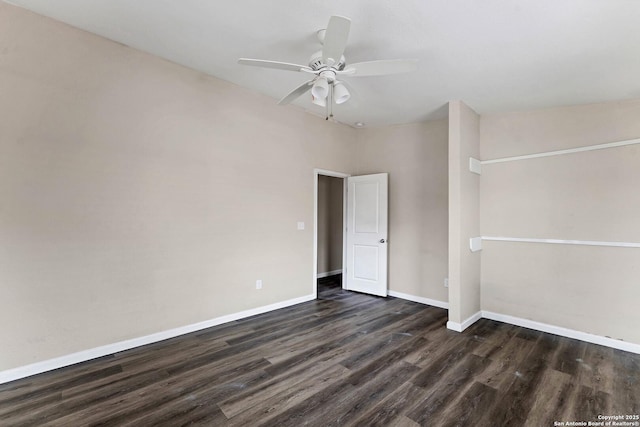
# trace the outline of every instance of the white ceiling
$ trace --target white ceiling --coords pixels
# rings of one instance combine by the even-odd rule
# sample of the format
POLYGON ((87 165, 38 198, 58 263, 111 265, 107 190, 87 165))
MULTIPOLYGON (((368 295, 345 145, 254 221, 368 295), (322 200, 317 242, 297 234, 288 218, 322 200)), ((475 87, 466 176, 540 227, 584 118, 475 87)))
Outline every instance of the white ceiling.
MULTIPOLYGON (((640 98, 640 0, 340 0, 208 0, 10 0, 15 4, 77 27, 273 97, 275 102, 309 78, 307 74, 243 66, 236 63, 239 56, 306 64, 311 54, 321 48, 314 33, 325 27, 331 15, 343 15, 352 19, 349 43, 345 52, 347 63, 381 59, 415 58, 420 60, 418 72, 396 76, 345 78, 352 91, 352 99, 333 110, 338 121, 352 125, 357 121, 372 126, 412 122, 445 117, 447 101, 462 99, 480 113, 508 111, 636 98, 640 98)), ((310 96, 303 96, 293 104, 320 115, 324 110, 311 104, 310 96)))

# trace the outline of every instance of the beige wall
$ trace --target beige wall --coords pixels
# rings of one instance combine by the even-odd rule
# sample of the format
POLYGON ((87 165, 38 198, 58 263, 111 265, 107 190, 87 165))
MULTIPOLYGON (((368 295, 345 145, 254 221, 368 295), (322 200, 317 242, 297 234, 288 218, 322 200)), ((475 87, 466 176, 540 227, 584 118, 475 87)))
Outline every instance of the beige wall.
POLYGON ((447 145, 448 125, 446 120, 379 128, 362 129, 358 131, 357 158, 357 174, 389 172, 389 290, 439 301, 447 302, 447 289, 442 285, 447 273, 447 218, 448 214, 447 175, 447 145))
POLYGON ((344 179, 319 174, 318 179, 318 237, 317 244, 318 250, 317 254, 318 258, 317 273, 319 274, 342 270, 343 254, 343 187, 344 179))
POLYGON ((313 168, 360 174, 390 172, 389 286, 392 291, 452 303, 451 320, 461 322, 480 309, 480 271, 482 275, 482 309, 640 343, 638 317, 640 249, 486 242, 481 255, 468 252, 468 237, 480 235, 640 242, 639 146, 504 164, 485 165, 481 179, 468 172, 468 156, 490 159, 640 137, 640 100, 479 117, 461 102, 451 103, 451 135, 447 121, 358 130, 324 121, 292 107, 276 107, 274 100, 0 2, 0 326, 0 371, 103 345, 312 294, 313 168), (451 270, 449 293, 441 284, 451 270), (255 290, 255 279, 263 279, 264 289, 255 290), (296 230, 298 220, 306 223, 305 231, 296 230))
MULTIPOLYGON (((481 180, 481 230, 485 236, 621 242, 640 242, 640 145, 630 146, 550 157, 484 165, 481 180)), ((640 311, 636 308, 640 297, 640 249, 524 243, 485 242, 482 257, 482 308, 487 310, 640 344, 640 311)), ((482 160, 607 143, 640 137, 640 101, 630 101, 549 109, 518 113, 482 115, 480 123, 482 160)))
POLYGON ((236 312, 312 294, 313 168, 353 171, 356 130, 319 119, 294 108, 275 106, 275 100, 10 6, 0 2, 0 242, 0 370, 7 369, 236 312), (255 290, 256 278, 265 281, 263 290, 255 290), (305 231, 296 230, 296 221, 306 222, 305 231))
POLYGON ((449 105, 449 304, 449 321, 460 325, 466 320, 480 312, 481 252, 471 252, 469 248, 469 238, 480 236, 479 203, 479 175, 469 171, 469 157, 478 159, 480 150, 479 117, 475 112, 461 101, 452 101, 449 105))

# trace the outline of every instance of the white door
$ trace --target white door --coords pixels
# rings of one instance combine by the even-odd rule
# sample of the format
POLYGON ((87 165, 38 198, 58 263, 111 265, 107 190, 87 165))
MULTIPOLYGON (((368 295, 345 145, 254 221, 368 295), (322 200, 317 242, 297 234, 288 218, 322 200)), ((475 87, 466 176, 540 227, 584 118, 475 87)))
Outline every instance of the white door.
POLYGON ((357 176, 347 178, 348 182, 347 201, 347 248, 346 289, 381 296, 387 296, 387 250, 388 206, 388 173, 357 176))

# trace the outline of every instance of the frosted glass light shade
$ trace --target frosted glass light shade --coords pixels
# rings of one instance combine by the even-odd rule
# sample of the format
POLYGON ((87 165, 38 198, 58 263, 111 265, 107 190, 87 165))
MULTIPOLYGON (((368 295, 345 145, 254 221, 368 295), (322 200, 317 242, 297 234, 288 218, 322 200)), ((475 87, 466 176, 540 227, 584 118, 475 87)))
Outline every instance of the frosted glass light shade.
POLYGON ((318 98, 312 95, 312 103, 321 107, 326 107, 326 99, 318 98))
POLYGON ((314 98, 325 100, 327 97, 329 91, 328 80, 324 77, 319 77, 314 84, 311 90, 311 92, 314 98))
POLYGON ((336 82, 334 85, 334 99, 336 104, 341 104, 349 100, 350 96, 350 94, 346 87, 340 82, 336 82))

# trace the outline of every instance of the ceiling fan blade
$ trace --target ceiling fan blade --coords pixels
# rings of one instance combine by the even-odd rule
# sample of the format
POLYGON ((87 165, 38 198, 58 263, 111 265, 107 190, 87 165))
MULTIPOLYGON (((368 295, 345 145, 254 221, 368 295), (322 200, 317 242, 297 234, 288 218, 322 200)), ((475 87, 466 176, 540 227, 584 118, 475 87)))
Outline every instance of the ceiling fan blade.
POLYGON ((270 68, 291 71, 305 71, 314 72, 309 66, 274 61, 254 59, 244 58, 240 58, 238 61, 239 64, 266 68, 270 68))
POLYGON ((314 80, 311 80, 304 83, 295 89, 279 101, 277 105, 284 105, 288 104, 296 99, 312 88, 312 84, 314 80))
POLYGON ((343 54, 347 43, 351 22, 348 18, 340 16, 331 16, 325 33, 323 45, 323 60, 325 64, 332 65, 338 62, 343 54))
POLYGON ((417 70, 418 66, 418 60, 410 60, 402 59, 400 60, 382 60, 363 62, 348 65, 345 69, 339 72, 339 74, 354 76, 376 76, 394 74, 412 72, 417 70))

